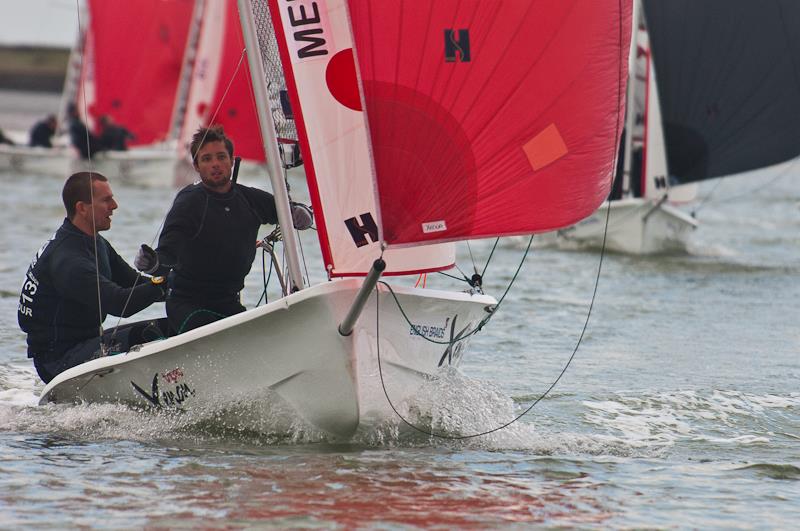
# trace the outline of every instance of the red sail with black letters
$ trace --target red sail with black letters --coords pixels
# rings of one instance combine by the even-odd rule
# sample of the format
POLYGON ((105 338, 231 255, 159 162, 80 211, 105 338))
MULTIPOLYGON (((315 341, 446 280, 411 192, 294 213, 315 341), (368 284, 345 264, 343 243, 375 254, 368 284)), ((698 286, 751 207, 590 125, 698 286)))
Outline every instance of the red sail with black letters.
POLYGON ((631 30, 631 5, 621 0, 541 0, 537 1, 445 0, 427 2, 347 0, 356 59, 370 137, 383 241, 390 245, 405 245, 548 231, 573 224, 592 213, 609 194, 624 117, 626 77, 631 30))

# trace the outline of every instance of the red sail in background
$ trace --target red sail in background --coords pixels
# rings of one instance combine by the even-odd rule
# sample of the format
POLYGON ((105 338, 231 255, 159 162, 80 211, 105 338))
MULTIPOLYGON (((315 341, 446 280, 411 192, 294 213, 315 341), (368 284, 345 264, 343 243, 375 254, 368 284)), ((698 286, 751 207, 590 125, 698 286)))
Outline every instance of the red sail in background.
POLYGON ((542 0, 538 1, 442 0, 427 3, 349 0, 350 16, 371 141, 384 242, 402 244, 541 232, 571 225, 594 211, 609 193, 624 114, 624 96, 631 29, 631 3, 620 0, 542 0))
POLYGON ((247 58, 242 54, 245 48, 236 0, 227 0, 228 7, 226 16, 224 37, 218 82, 216 89, 216 102, 221 102, 214 123, 223 125, 228 135, 234 140, 236 154, 248 160, 265 161, 264 149, 257 117, 255 101, 252 88, 247 58))
POLYGON ((92 70, 95 100, 89 103, 89 117, 95 121, 102 115, 108 115, 137 136, 131 145, 149 144, 167 139, 178 86, 194 5, 194 0, 89 0, 92 56, 87 59, 93 62, 92 70))
POLYGON ((213 0, 205 3, 200 37, 186 112, 182 126, 181 142, 187 144, 198 127, 214 124, 222 125, 234 142, 236 155, 248 160, 262 162, 266 160, 257 117, 247 58, 243 53, 244 43, 236 0, 213 0))

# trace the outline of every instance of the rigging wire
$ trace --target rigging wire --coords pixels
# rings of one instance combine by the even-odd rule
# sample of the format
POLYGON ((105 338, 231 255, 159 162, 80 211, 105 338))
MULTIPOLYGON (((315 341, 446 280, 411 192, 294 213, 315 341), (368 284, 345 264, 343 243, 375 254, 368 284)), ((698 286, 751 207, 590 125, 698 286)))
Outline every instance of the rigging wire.
POLYGON ((486 271, 492 259, 494 253, 496 249, 500 239, 500 237, 496 238, 485 265, 480 275, 482 279, 485 275, 486 271))
POLYGON ((307 263, 301 238, 298 230, 293 228, 292 228, 295 232, 298 245, 300 252, 300 257, 303 264, 303 268, 305 272, 305 277, 306 275, 305 281, 307 285, 310 285, 310 276, 308 270, 307 263))
MULTIPOLYGON (((94 170, 94 165, 91 140, 88 126, 84 127, 87 146, 87 154, 89 163, 88 184, 90 195, 92 214, 93 246, 94 250, 96 281, 96 291, 98 307, 98 327, 101 351, 105 351, 105 347, 102 342, 103 330, 102 305, 100 285, 99 262, 96 223, 94 206, 93 180, 94 170)), ((83 32, 83 23, 81 17, 81 12, 80 1, 76 0, 78 29, 79 33, 83 32)), ((81 89, 81 96, 83 107, 84 115, 88 117, 88 107, 86 99, 86 91, 81 89)), ((83 81, 83 75, 80 80, 83 81)))
POLYGON ((438 271, 437 273, 443 276, 460 281, 464 282, 468 282, 468 279, 465 277, 458 277, 454 275, 449 274, 442 271, 438 271))
POLYGON ((266 267, 265 260, 266 250, 262 248, 262 268, 263 290, 261 295, 256 305, 259 307, 263 298, 265 304, 269 303, 268 299, 268 295, 267 291, 269 282, 270 281, 273 269, 273 263, 271 259, 270 262, 269 273, 265 274, 266 267))
POLYGON ((469 254, 475 274, 478 274, 476 262, 474 258, 473 254, 469 240, 467 240, 466 243, 469 254))
MULTIPOLYGON (((100 350, 104 355, 108 353, 108 348, 112 344, 121 323, 122 316, 120 316, 106 345, 103 341, 103 334, 102 301, 100 287, 100 279, 98 245, 99 234, 96 228, 96 222, 94 206, 93 177, 96 173, 94 170, 94 162, 92 150, 92 145, 90 133, 87 125, 85 131, 88 160, 89 161, 88 184, 90 192, 90 199, 92 207, 92 229, 94 234, 93 241, 95 264, 96 287, 98 307, 98 315, 99 323, 98 328, 100 343, 100 350)), ((133 292, 142 273, 138 273, 131 288, 121 313, 124 315, 126 309, 131 299, 133 292)), ((81 91, 81 96, 84 116, 88 116, 88 106, 86 98, 86 93, 85 89, 81 91)), ((77 10, 78 28, 79 34, 84 31, 81 16, 81 10, 79 2, 77 2, 77 10)), ((80 81, 83 82, 82 76, 80 81)), ((82 54, 82 61, 84 57, 82 54)))
POLYGON ((465 281, 468 281, 470 277, 466 275, 462 269, 461 269, 457 263, 453 263, 454 266, 459 272, 462 276, 465 281))
MULTIPOLYGON (((574 359, 585 335, 597 295, 605 254, 610 212, 610 194, 608 198, 609 206, 606 211, 605 228, 603 235, 602 245, 592 295, 585 320, 580 334, 573 351, 559 374, 547 389, 531 404, 511 420, 499 426, 477 433, 462 435, 452 435, 440 433, 417 426, 404 417, 397 409, 389 396, 384 379, 380 349, 380 290, 376 288, 376 338, 378 369, 382 388, 385 396, 392 410, 402 422, 419 433, 438 438, 452 440, 465 440, 490 434, 502 430, 519 420, 528 413, 552 391, 566 372, 574 359)), ((533 240, 532 235, 528 247, 508 287, 490 315, 473 331, 469 335, 476 333, 495 313, 508 292, 521 268, 533 240)), ((614 161, 618 158, 620 133, 619 128, 620 121, 618 118, 615 132, 614 161)), ((624 38, 622 31, 623 24, 619 23, 619 51, 622 55, 624 38)), ((618 113, 622 102, 622 90, 618 85, 617 105, 618 113)), ((620 56, 618 79, 622 77, 623 58, 620 56)), ((400 306, 395 294, 385 282, 379 282, 389 288, 404 316, 405 314, 400 306)), ((620 0, 618 6, 618 13, 622 14, 622 0, 620 0)), ((615 177, 615 171, 611 170, 611 186, 615 177)), ((462 335, 457 341, 463 340, 466 336, 462 335)), ((456 344, 454 340, 446 344, 456 344)), ((425 339, 436 342, 425 337, 421 335, 425 339)), ((614 164, 613 169, 618 165, 614 164)))
MULTIPOLYGON (((643 210, 649 210, 653 208, 652 203, 645 203, 630 209, 628 212, 622 215, 617 215, 613 221, 609 223, 609 228, 615 228, 622 225, 629 219, 637 217, 643 210)), ((559 236, 566 240, 573 240, 568 227, 557 231, 558 236, 559 236)), ((584 229, 586 234, 593 235, 597 234, 601 232, 600 228, 591 227, 588 229, 584 229)), ((610 210, 610 202, 609 200, 605 206, 610 210)))
MULTIPOLYGON (((233 82, 236 78, 238 74, 244 59, 246 56, 246 49, 243 49, 234 71, 228 80, 228 82, 218 103, 207 123, 206 129, 215 123, 214 122, 219 113, 223 103, 226 99, 233 82)), ((194 163, 198 152, 191 153, 191 162, 194 163)), ((165 215, 157 232, 156 237, 163 227, 166 215, 165 215)), ((207 130, 199 144, 200 147, 205 140, 207 134, 207 130)), ((155 242, 155 238, 151 241, 155 242)))
MULTIPOLYGON (((297 240, 304 271, 305 271, 305 280, 306 284, 310 285, 310 277, 301 237, 300 232, 292 226, 290 230, 294 230, 296 239, 297 240)), ((288 178, 288 169, 282 159, 281 162, 283 169, 283 176, 287 191, 287 197, 289 201, 290 209, 293 201, 291 195, 291 187, 288 178)), ((276 126, 273 119, 273 124, 277 129, 277 124, 276 126)))
POLYGON ((532 245, 533 240, 533 236, 531 236, 519 265, 503 294, 494 306, 489 314, 483 319, 470 331, 464 334, 460 335, 458 340, 448 341, 440 341, 429 338, 422 334, 417 326, 413 324, 401 305, 392 287, 384 281, 379 281, 379 283, 385 286, 393 297, 402 315, 406 321, 411 327, 415 334, 427 341, 435 344, 450 345, 465 340, 480 331, 491 319, 495 315, 497 310, 501 305, 517 278, 520 272, 532 245))

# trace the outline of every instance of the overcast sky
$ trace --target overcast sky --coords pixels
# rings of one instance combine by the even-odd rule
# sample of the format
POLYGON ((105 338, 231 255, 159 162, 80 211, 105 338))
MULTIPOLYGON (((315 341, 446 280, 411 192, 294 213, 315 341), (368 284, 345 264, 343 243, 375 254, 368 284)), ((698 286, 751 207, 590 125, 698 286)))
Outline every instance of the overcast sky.
POLYGON ((0 45, 14 45, 18 44, 55 46, 62 47, 71 47, 75 42, 78 24, 78 3, 84 0, 0 0, 0 45))

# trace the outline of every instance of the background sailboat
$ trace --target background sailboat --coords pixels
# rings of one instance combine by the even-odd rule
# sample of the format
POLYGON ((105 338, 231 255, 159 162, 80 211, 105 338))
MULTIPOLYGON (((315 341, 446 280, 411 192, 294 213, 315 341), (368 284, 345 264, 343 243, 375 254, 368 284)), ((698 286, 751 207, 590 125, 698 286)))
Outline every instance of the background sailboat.
POLYGON ((131 131, 136 137, 129 141, 129 146, 144 146, 168 142, 174 135, 173 111, 177 104, 178 92, 195 6, 194 0, 151 0, 144 2, 118 2, 103 0, 88 0, 89 18, 81 81, 78 86, 76 101, 82 113, 85 102, 86 113, 83 117, 92 129, 96 129, 99 116, 108 115, 131 131))
POLYGON ((236 154, 244 158, 243 173, 263 177, 265 173, 265 157, 256 116, 254 100, 235 0, 149 0, 142 2, 88 0, 86 14, 82 17, 83 31, 75 48, 66 77, 61 116, 63 123, 67 104, 75 104, 90 129, 96 131, 99 118, 105 114, 134 134, 127 151, 106 151, 94 153, 91 162, 78 160, 66 137, 60 139, 61 145, 53 149, 0 146, 0 171, 25 168, 34 173, 51 174, 60 178, 72 171, 91 168, 125 182, 151 186, 182 185, 195 179, 185 148, 195 130, 214 121, 237 135, 236 154))
MULTIPOLYGON (((100 117, 106 115, 132 132, 131 149, 125 152, 105 151, 96 154, 90 164, 98 171, 139 184, 172 184, 171 174, 175 159, 177 127, 180 117, 176 111, 185 97, 185 87, 180 81, 187 67, 187 55, 191 49, 197 6, 195 0, 151 0, 147 3, 111 2, 100 0, 89 0, 89 25, 84 50, 84 58, 76 99, 78 108, 90 129, 97 130, 100 117)), ((85 161, 80 161, 80 166, 88 166, 85 161)))
POLYGON ((583 222, 557 233, 560 241, 595 247, 602 244, 607 211, 610 207, 606 245, 611 250, 636 254, 685 251, 698 221, 675 206, 694 200, 699 182, 772 166, 800 156, 800 78, 797 73, 800 62, 800 40, 794 30, 800 22, 800 3, 781 0, 762 5, 744 0, 674 1, 636 1, 639 22, 630 78, 627 129, 633 133, 625 141, 624 160, 612 200, 583 222))
POLYGON ((136 3, 113 1, 88 0, 86 13, 82 16, 83 32, 79 37, 66 75, 60 126, 65 127, 65 109, 70 103, 75 105, 90 129, 96 129, 96 122, 102 115, 108 115, 135 134, 130 151, 96 153, 91 162, 79 160, 65 137, 60 140, 61 146, 51 149, 15 146, 14 153, 0 154, 0 169, 18 170, 25 167, 30 171, 63 177, 72 171, 91 168, 118 178, 144 184, 171 184, 171 173, 175 158, 175 108, 180 102, 180 83, 195 7, 195 0, 148 0, 136 3))
POLYGON ((379 6, 364 0, 315 2, 309 11, 283 0, 256 3, 240 0, 242 26, 248 49, 261 52, 248 55, 259 119, 281 226, 291 227, 288 197, 279 162, 279 136, 286 109, 271 96, 286 89, 303 148, 328 281, 308 287, 299 265, 294 230, 283 230, 288 273, 284 284, 294 289, 282 299, 125 354, 94 360, 60 374, 44 390, 40 401, 112 401, 186 409, 223 409, 250 402, 268 408, 286 403, 314 427, 347 437, 364 422, 379 422, 393 413, 383 391, 401 404, 442 366, 459 364, 468 338, 485 324, 498 303, 476 285, 464 292, 406 287, 403 276, 450 267, 453 241, 552 230, 575 222, 592 212, 610 191, 622 122, 631 13, 619 0, 549 0, 535 3, 450 0, 427 4, 424 11, 400 2, 379 6), (384 270, 398 277, 375 286, 384 270))

